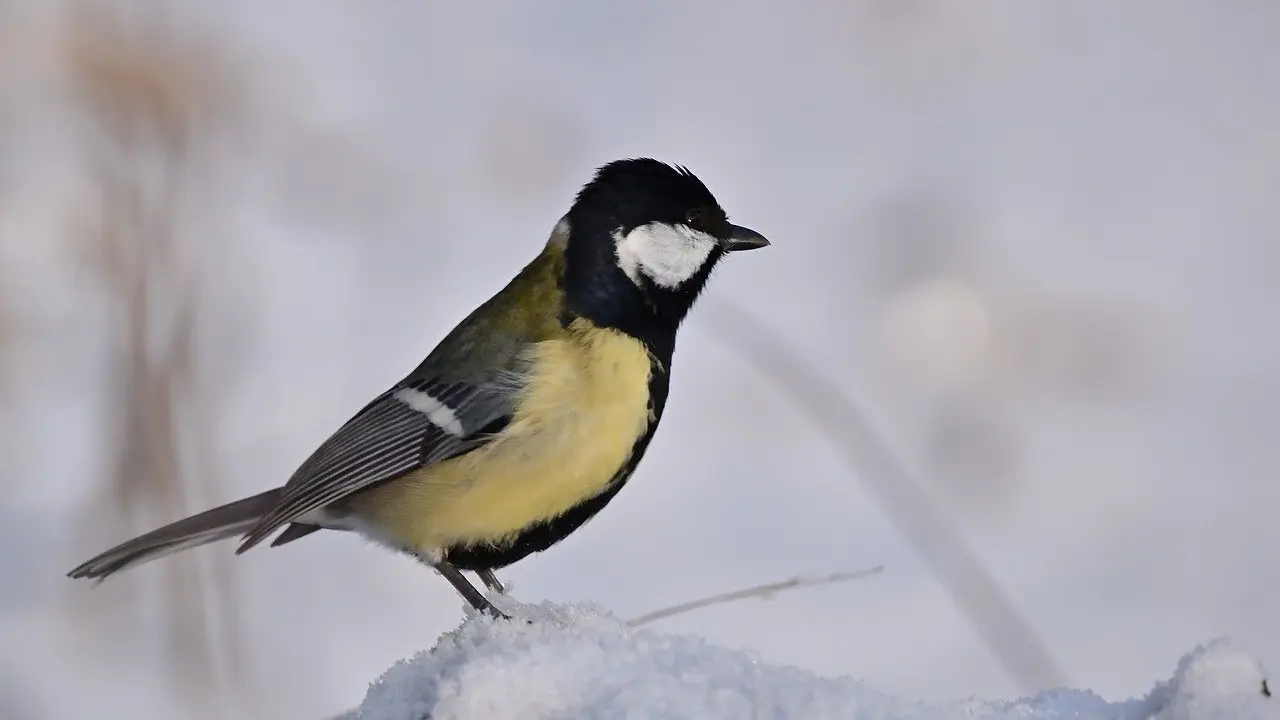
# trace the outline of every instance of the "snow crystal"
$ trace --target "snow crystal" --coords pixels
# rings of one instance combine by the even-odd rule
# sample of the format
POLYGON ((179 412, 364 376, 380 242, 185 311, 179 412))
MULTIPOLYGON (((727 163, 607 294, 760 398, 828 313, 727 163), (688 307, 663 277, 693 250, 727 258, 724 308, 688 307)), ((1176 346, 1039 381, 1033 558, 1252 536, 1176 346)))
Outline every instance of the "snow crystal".
POLYGON ((1262 667, 1240 648, 1223 639, 1196 650, 1181 661, 1172 680, 1157 686, 1146 698, 1111 703, 1085 690, 1053 690, 1015 701, 970 701, 930 704, 889 697, 851 678, 825 678, 797 668, 766 664, 750 653, 717 647, 694 636, 673 636, 636 628, 587 606, 543 605, 518 607, 518 617, 531 621, 498 621, 474 615, 454 631, 442 636, 435 648, 394 666, 372 685, 361 707, 347 717, 353 720, 537 720, 545 718, 604 719, 735 719, 946 720, 951 718, 1045 720, 1280 720, 1280 702, 1265 695, 1262 667))

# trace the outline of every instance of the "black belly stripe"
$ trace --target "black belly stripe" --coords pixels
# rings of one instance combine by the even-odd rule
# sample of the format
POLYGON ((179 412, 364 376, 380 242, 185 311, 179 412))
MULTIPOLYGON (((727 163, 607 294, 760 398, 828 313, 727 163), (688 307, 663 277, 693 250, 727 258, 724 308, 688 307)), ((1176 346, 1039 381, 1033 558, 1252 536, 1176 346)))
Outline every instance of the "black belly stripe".
POLYGON ((646 431, 634 444, 627 461, 615 474, 604 491, 576 505, 558 517, 529 526, 508 543, 501 545, 481 544, 469 546, 454 546, 446 550, 445 558, 460 570, 498 569, 516 562, 535 552, 541 552, 563 540, 590 520, 612 500, 627 482, 643 457, 657 429, 666 401, 669 388, 669 355, 664 363, 656 360, 652 365, 649 386, 649 407, 651 420, 646 431))

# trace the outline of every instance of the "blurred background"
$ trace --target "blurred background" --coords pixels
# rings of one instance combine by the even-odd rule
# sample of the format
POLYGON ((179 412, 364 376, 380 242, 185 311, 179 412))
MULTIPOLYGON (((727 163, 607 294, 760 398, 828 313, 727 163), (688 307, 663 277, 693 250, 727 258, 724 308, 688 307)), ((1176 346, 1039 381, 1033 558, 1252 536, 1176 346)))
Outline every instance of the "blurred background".
POLYGON ((1115 699, 1144 693, 1197 643, 1228 633, 1280 668, 1280 334, 1274 312, 1280 307, 1280 4, 1264 2, 847 0, 840 2, 481 3, 0 1, 0 718, 325 718, 357 703, 374 677, 458 624, 462 604, 446 583, 409 561, 337 532, 235 558, 228 543, 148 565, 94 588, 63 573, 106 546, 186 514, 279 484, 341 422, 411 367, 461 318, 531 258, 596 165, 644 154, 688 165, 711 186, 734 219, 768 234, 774 247, 724 265, 683 333, 667 416, 639 474, 609 510, 560 546, 503 572, 522 601, 593 602, 623 617, 755 583, 883 564, 886 573, 851 583, 690 613, 653 624, 826 674, 850 674, 885 692, 924 699, 1014 695, 1069 682, 1115 699), (728 314, 747 312, 856 404, 919 491, 846 460, 863 451, 824 434, 810 412, 756 360, 761 338, 729 331, 728 314), (1009 642, 1041 647, 1040 662, 1013 673, 961 601, 965 576, 911 537, 932 531, 948 546, 959 537, 1023 624, 1009 642))

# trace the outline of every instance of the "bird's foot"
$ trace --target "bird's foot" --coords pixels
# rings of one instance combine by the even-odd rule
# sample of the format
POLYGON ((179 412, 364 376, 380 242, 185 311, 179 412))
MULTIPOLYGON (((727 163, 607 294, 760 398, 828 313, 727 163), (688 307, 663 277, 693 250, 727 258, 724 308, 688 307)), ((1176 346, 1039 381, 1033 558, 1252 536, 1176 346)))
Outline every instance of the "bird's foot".
POLYGON ((489 591, 504 595, 509 594, 505 585, 498 579, 492 570, 488 569, 475 571, 477 575, 489 591))
POLYGON ((466 578, 455 566, 444 560, 438 560, 431 564, 459 593, 474 609, 496 619, 511 619, 511 617, 500 610, 473 585, 466 578))

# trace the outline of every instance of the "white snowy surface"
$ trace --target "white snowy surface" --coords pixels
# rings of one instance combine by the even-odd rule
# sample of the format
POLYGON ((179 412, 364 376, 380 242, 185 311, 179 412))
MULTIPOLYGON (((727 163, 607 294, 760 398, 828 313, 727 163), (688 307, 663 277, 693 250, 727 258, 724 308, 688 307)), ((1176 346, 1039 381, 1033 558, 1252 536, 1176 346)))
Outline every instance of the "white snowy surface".
POLYGON ((882 694, 855 679, 821 677, 799 668, 768 664, 750 653, 718 647, 698 637, 669 635, 646 629, 632 629, 620 620, 589 607, 545 604, 521 607, 516 614, 533 622, 497 622, 476 615, 442 637, 434 648, 393 666, 371 686, 361 706, 344 720, 431 720, 575 718, 579 720, 643 718, 717 720, 838 718, 844 720, 935 720, 958 718, 1041 720, 1250 720, 1280 718, 1280 700, 1263 695, 1264 675, 1260 663, 1230 640, 1218 639, 1184 656, 1170 681, 1160 683, 1143 698, 1110 703, 1089 690, 1061 689, 1007 702, 971 699, 942 703, 918 702, 882 694))

